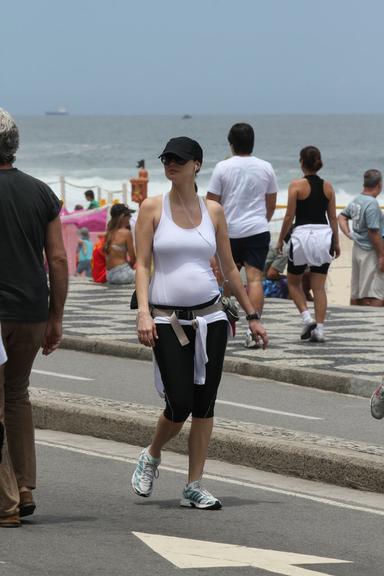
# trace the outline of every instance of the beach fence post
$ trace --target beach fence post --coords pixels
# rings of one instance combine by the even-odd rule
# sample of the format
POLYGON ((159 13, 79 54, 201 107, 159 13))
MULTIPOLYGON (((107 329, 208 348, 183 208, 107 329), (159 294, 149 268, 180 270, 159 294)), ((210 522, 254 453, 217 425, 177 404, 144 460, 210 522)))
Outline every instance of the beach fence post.
POLYGON ((64 206, 66 205, 66 191, 65 178, 64 176, 60 176, 59 180, 60 188, 61 199, 64 206))
POLYGON ((128 183, 124 182, 122 184, 122 200, 124 204, 127 204, 128 200, 128 191, 127 184, 128 183))
POLYGON ((100 186, 96 186, 97 201, 99 202, 100 205, 101 197, 101 188, 100 186))
POLYGON ((112 204, 113 202, 113 192, 109 191, 107 193, 107 202, 108 204, 112 204))

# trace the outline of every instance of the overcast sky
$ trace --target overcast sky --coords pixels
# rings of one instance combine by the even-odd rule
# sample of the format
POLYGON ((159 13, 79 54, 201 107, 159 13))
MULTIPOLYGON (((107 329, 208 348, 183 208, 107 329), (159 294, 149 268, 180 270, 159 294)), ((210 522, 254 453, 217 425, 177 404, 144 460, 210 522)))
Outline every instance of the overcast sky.
POLYGON ((1 63, 0 86, 0 105, 15 114, 41 114, 50 109, 63 105, 73 114, 279 113, 384 112, 383 36, 384 3, 380 0, 45 0, 14 0, 2 3, 0 45, 1 63))

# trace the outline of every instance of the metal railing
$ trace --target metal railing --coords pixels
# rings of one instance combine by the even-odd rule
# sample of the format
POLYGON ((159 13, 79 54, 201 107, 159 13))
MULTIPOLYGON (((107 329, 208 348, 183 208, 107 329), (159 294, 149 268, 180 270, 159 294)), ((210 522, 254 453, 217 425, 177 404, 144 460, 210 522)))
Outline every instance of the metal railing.
POLYGON ((66 205, 66 197, 67 187, 84 190, 91 190, 96 192, 96 197, 99 202, 103 199, 103 196, 106 196, 106 202, 109 204, 113 204, 114 196, 118 195, 121 196, 123 203, 127 204, 128 200, 128 185, 125 181, 121 185, 121 189, 117 190, 109 190, 95 184, 83 185, 79 185, 74 183, 67 180, 65 176, 60 176, 58 181, 48 182, 47 181, 47 185, 51 186, 55 185, 59 185, 60 196, 64 206, 66 205))

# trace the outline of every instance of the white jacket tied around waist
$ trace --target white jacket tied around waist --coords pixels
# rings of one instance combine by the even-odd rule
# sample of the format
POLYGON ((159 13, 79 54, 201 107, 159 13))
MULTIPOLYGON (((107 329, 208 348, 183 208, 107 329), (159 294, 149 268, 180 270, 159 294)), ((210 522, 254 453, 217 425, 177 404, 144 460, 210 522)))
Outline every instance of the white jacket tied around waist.
POLYGON ((332 241, 332 230, 328 224, 310 224, 295 227, 292 232, 291 239, 291 245, 290 258, 295 266, 300 266, 304 265, 313 266, 320 266, 326 263, 329 263, 334 259, 330 252, 332 241))
MULTIPOLYGON (((155 265, 149 291, 149 299, 151 304, 155 306, 154 320, 156 324, 171 324, 171 318, 163 315, 156 315, 156 306, 194 307, 196 303, 208 302, 219 295, 219 287, 210 265, 210 259, 217 253, 215 229, 207 208, 202 198, 198 197, 202 216, 201 223, 194 228, 182 228, 173 221, 169 193, 163 197, 161 218, 154 235, 153 252, 155 265)), ((206 346, 208 324, 221 320, 227 321, 227 317, 224 311, 215 311, 204 315, 200 309, 200 314, 193 322, 188 320, 178 320, 178 325, 194 325, 196 332, 194 364, 194 383, 204 385, 206 377, 206 365, 208 361, 206 346)), ((164 388, 159 368, 154 356, 155 378, 155 385, 160 396, 164 396, 164 388)))

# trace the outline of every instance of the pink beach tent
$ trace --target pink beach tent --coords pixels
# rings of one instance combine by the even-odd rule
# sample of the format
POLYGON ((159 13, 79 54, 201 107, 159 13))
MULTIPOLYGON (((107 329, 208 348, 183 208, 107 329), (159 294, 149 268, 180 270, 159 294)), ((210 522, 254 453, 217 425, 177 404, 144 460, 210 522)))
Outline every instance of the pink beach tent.
POLYGON ((105 231, 107 222, 107 217, 110 206, 108 205, 90 210, 80 210, 72 212, 60 213, 62 225, 67 225, 72 224, 79 228, 85 227, 88 228, 89 232, 101 232, 105 231))
POLYGON ((84 227, 88 229, 90 233, 90 239, 94 245, 100 234, 105 232, 107 223, 107 218, 110 206, 107 205, 102 207, 89 210, 81 210, 73 212, 67 212, 65 209, 61 211, 60 217, 62 225, 63 237, 68 259, 69 274, 74 275, 76 271, 76 253, 78 242, 78 229, 84 227))

